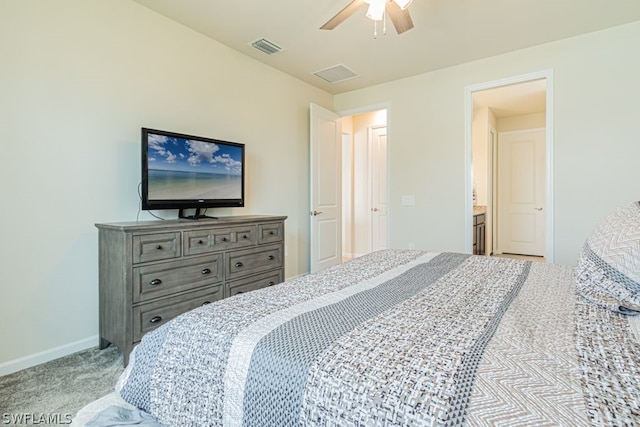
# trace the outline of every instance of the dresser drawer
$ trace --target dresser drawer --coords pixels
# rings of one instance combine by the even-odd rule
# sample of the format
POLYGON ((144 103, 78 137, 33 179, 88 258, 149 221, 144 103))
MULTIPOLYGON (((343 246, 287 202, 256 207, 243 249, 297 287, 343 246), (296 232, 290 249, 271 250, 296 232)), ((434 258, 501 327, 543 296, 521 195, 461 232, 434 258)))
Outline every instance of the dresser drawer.
POLYGON ((269 273, 261 274, 238 280, 233 281, 228 283, 228 296, 232 296, 237 294, 259 289, 277 284, 283 282, 282 270, 278 270, 269 273))
POLYGON ((233 279, 271 269, 281 268, 283 265, 283 253, 282 245, 272 245, 268 246, 245 250, 229 252, 227 255, 227 260, 226 264, 227 270, 227 279, 233 279))
POLYGON ((133 269, 133 303, 141 302, 179 292, 224 281, 223 262, 223 254, 217 254, 209 255, 135 267, 133 269))
POLYGON ((223 288, 222 284, 215 286, 174 297, 164 299, 153 303, 149 303, 133 307, 133 341, 136 342, 140 341, 143 335, 152 330, 166 323, 181 314, 198 307, 219 300, 223 298, 223 288))
POLYGON ((249 225, 245 227, 223 228, 188 231, 185 232, 183 237, 184 251, 185 256, 207 253, 214 251, 219 251, 240 248, 248 246, 254 246, 256 243, 256 229, 255 225, 249 225))
POLYGON ((280 242, 283 241, 283 234, 284 228, 283 223, 271 223, 267 224, 258 224, 258 243, 260 244, 280 242))
POLYGON ((181 251, 180 232, 153 234, 139 235, 132 236, 133 246, 133 264, 176 258, 181 256, 181 251))

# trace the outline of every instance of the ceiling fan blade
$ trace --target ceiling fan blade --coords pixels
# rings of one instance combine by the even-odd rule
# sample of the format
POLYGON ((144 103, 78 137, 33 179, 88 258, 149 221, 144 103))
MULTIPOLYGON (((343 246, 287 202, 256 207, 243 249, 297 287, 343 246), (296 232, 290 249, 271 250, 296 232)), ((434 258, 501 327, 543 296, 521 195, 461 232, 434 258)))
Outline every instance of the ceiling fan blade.
POLYGON ((341 23, 351 16, 364 4, 364 0, 354 0, 350 3, 333 17, 323 25, 320 29, 331 30, 338 26, 341 23))
POLYGON ((413 28, 414 26, 410 15, 408 9, 403 10, 395 1, 391 1, 387 3, 386 11, 392 22, 398 34, 400 34, 413 28))

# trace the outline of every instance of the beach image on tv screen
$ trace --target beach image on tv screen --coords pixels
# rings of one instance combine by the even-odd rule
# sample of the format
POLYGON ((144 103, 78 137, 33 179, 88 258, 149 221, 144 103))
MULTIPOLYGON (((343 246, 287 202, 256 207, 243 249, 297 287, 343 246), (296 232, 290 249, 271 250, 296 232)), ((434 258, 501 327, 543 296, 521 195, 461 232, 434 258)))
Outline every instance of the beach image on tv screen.
POLYGON ((149 133, 148 138, 147 164, 148 170, 148 194, 149 200, 171 200, 222 199, 238 199, 242 197, 242 148, 238 146, 202 141, 171 137, 149 133))

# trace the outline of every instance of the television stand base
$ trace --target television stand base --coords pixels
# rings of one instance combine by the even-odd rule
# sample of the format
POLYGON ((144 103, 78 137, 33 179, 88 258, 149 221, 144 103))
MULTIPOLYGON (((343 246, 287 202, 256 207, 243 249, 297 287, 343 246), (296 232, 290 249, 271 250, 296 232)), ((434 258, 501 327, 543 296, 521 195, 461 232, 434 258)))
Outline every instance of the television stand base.
POLYGON ((201 209, 196 207, 194 215, 186 215, 184 211, 184 209, 179 209, 178 217, 181 219, 197 220, 202 219, 218 219, 218 217, 209 216, 202 214, 201 213, 201 209))

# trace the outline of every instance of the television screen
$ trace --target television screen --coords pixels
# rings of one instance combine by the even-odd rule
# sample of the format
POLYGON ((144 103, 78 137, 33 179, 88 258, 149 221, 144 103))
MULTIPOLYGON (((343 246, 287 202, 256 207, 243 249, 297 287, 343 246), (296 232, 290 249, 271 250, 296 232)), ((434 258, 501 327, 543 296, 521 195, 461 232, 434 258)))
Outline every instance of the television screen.
POLYGON ((142 208, 147 210, 160 209, 179 209, 219 207, 244 207, 244 144, 151 129, 142 128, 142 208))

